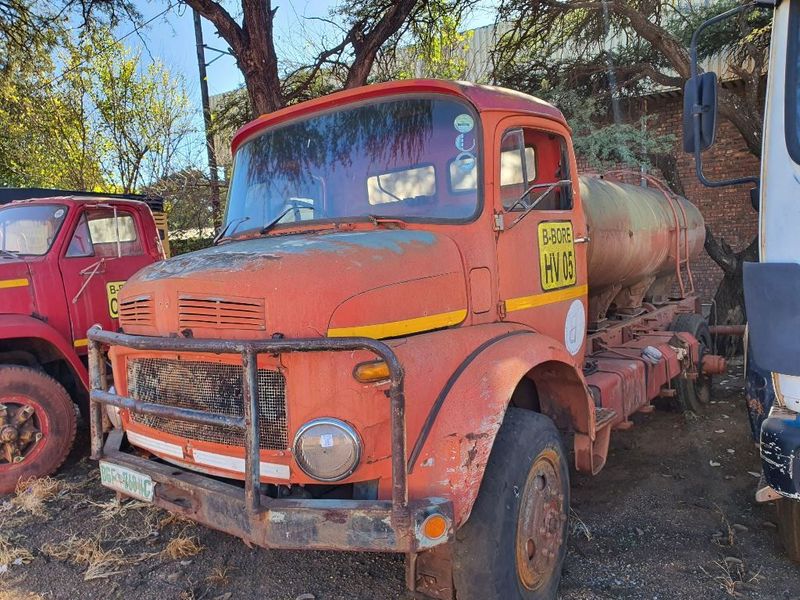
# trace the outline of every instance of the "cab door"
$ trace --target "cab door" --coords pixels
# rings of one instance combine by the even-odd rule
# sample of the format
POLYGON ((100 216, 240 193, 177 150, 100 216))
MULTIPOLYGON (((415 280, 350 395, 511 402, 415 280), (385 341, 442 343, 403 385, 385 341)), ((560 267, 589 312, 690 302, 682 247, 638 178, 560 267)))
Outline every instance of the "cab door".
POLYGON ((504 320, 524 324, 562 344, 575 359, 575 365, 582 365, 586 331, 587 287, 586 258, 586 225, 581 206, 574 157, 566 128, 546 119, 510 118, 501 121, 495 136, 495 175, 493 183, 496 217, 500 311, 504 320))
POLYGON ((153 258, 146 253, 140 214, 126 208, 105 204, 85 206, 70 236, 69 241, 60 259, 60 266, 71 324, 73 343, 78 350, 87 346, 86 333, 88 328, 98 323, 106 330, 116 330, 118 326, 118 313, 117 294, 126 280, 141 268, 153 262, 153 258))

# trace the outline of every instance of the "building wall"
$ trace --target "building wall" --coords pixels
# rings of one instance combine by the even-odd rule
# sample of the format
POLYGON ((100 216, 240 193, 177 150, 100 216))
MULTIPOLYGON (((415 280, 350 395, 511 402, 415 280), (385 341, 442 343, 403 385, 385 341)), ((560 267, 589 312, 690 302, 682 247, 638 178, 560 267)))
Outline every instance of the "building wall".
MULTIPOLYGON (((625 119, 631 121, 637 120, 641 113, 653 115, 647 126, 656 134, 674 134, 676 138, 673 154, 676 158, 678 173, 688 199, 698 206, 708 226, 718 240, 724 240, 737 252, 746 248, 757 234, 758 217, 751 205, 749 191, 751 185, 717 188, 707 188, 697 180, 693 156, 682 151, 682 125, 683 97, 678 91, 668 95, 638 99, 627 107, 625 119)), ((759 174, 759 160, 749 152, 744 141, 736 128, 729 121, 719 118, 715 145, 705 152, 703 157, 704 173, 711 180, 729 179, 759 174)), ((704 251, 692 263, 695 287, 703 301, 711 301, 723 276, 722 271, 704 251)), ((654 175, 662 177, 659 171, 655 170, 654 175)), ((579 166, 586 167, 579 158, 579 166)))

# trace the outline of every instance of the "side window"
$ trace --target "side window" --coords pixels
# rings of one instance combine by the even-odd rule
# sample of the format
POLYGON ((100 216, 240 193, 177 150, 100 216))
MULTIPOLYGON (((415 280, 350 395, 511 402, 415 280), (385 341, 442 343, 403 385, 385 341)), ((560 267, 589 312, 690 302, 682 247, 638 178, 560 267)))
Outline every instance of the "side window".
POLYGON ((104 208, 87 210, 82 216, 67 250, 67 257, 92 256, 108 258, 123 256, 135 256, 143 254, 142 246, 137 234, 135 218, 127 212, 104 208))
POLYGON ((569 210, 572 206, 572 197, 570 185, 556 185, 548 191, 549 186, 563 180, 569 180, 569 156, 566 142, 562 137, 548 132, 525 128, 508 130, 502 138, 500 152, 500 192, 503 205, 506 210, 523 211, 536 200, 535 210, 569 210))
POLYGON ((85 257, 94 255, 94 250, 92 246, 91 239, 85 213, 81 216, 77 227, 70 241, 66 255, 68 257, 85 257))

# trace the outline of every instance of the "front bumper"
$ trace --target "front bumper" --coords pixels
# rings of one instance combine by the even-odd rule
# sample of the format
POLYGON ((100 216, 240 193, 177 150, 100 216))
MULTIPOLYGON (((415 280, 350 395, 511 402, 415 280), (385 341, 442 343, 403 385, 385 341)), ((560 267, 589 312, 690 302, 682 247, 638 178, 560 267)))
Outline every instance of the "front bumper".
POLYGON ((764 477, 768 485, 783 496, 800 500, 800 414, 774 404, 769 415, 763 422, 761 427, 760 448, 764 477))
MULTIPOLYGON (((414 553, 434 545, 420 534, 421 523, 432 513, 442 514, 453 523, 452 502, 438 498, 410 501, 401 513, 394 513, 391 501, 292 499, 275 499, 260 495, 259 511, 249 511, 242 488, 184 469, 125 453, 120 450, 123 432, 116 429, 110 433, 103 449, 103 461, 147 475, 155 482, 153 503, 160 508, 183 515, 210 528, 220 530, 264 548, 369 551, 414 553)), ((436 544, 452 541, 452 526, 446 536, 436 540, 436 544)))
POLYGON ((367 338, 355 338, 239 341, 149 337, 106 332, 95 326, 89 331, 90 415, 92 458, 130 469, 151 477, 155 484, 154 505, 184 515, 211 528, 227 532, 261 547, 291 549, 323 549, 412 553, 452 541, 454 535, 452 502, 438 497, 408 501, 404 380, 404 373, 395 353, 385 343, 367 338), (334 500, 271 498, 260 493, 260 449, 256 373, 257 355, 261 353, 278 354, 289 352, 351 351, 368 350, 387 363, 390 373, 388 394, 392 436, 392 500, 334 500), (234 417, 191 409, 148 403, 108 391, 105 346, 121 346, 139 350, 181 352, 203 352, 240 355, 243 367, 243 417, 234 417), (103 445, 102 405, 109 405, 143 414, 157 415, 199 424, 228 426, 243 430, 245 443, 245 475, 244 488, 184 469, 131 455, 120 451, 123 431, 113 430, 103 445), (450 523, 445 534, 433 541, 421 534, 421 523, 432 513, 440 513, 450 523))

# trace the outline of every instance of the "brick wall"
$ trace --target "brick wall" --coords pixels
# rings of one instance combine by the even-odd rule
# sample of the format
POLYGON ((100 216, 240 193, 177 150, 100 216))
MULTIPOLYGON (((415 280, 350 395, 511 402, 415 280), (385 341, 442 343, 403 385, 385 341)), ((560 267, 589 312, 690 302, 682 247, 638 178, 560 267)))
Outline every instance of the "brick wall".
MULTIPOLYGON (((657 134, 673 133, 676 137, 674 151, 680 178, 685 190, 686 197, 698 206, 707 224, 718 239, 723 238, 736 252, 744 249, 757 234, 757 213, 752 209, 749 193, 751 185, 717 188, 706 188, 696 178, 693 156, 682 151, 682 95, 676 94, 667 97, 639 99, 625 108, 626 119, 635 120, 643 113, 653 115, 647 126, 657 134)), ((759 162, 748 150, 741 136, 732 124, 720 117, 715 143, 703 156, 704 172, 708 179, 716 180, 758 175, 759 162)), ((722 276, 722 271, 703 251, 700 256, 692 262, 695 286, 701 298, 705 301, 712 299, 722 276)), ((661 177, 661 173, 656 170, 655 175, 661 177)))

